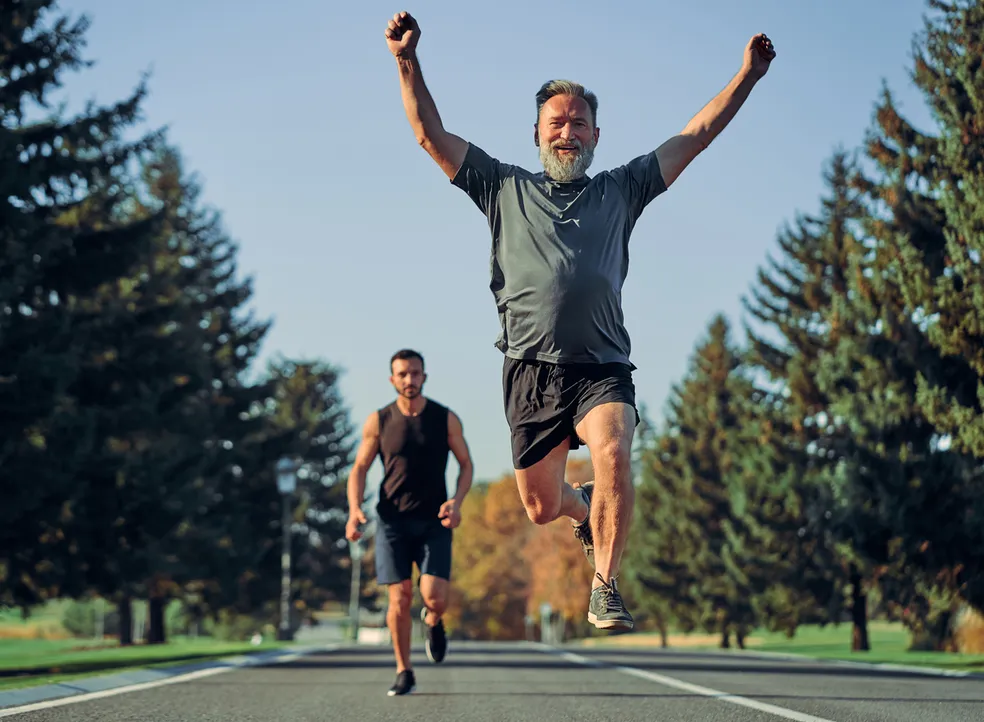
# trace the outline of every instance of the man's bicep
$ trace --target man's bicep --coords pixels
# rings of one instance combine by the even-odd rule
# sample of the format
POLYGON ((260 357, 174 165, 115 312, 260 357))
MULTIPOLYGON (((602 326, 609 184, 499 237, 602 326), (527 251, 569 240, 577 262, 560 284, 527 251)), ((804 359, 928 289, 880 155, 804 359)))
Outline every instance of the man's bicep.
POLYGON ((457 174, 465 159, 469 144, 462 138, 452 133, 442 130, 425 140, 423 144, 424 148, 449 179, 453 179, 457 174))
POLYGON ((367 419, 363 426, 362 437, 356 453, 355 466, 366 471, 372 464, 379 450, 379 427, 377 414, 372 414, 367 419))
POLYGON ((696 137, 688 134, 680 134, 672 137, 666 141, 656 149, 655 156, 660 167, 664 184, 668 187, 672 184, 703 149, 696 137))
POLYGON ((464 437, 463 430, 463 426, 460 420, 455 413, 449 411, 448 426, 448 442, 451 450, 459 464, 470 463, 470 452, 464 437))

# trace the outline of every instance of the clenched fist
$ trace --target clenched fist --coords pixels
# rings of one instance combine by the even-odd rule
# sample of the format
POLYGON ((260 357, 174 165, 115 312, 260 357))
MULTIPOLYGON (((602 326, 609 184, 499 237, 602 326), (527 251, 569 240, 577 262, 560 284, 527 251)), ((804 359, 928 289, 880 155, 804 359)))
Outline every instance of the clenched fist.
POLYGON ((767 72, 772 61, 776 56, 776 52, 772 42, 763 32, 754 36, 749 42, 745 50, 743 63, 745 70, 757 79, 762 78, 767 72))
POLYGON ((407 11, 396 13, 388 23, 385 33, 389 50, 397 57, 406 57, 415 51, 420 35, 420 28, 416 21, 407 11))

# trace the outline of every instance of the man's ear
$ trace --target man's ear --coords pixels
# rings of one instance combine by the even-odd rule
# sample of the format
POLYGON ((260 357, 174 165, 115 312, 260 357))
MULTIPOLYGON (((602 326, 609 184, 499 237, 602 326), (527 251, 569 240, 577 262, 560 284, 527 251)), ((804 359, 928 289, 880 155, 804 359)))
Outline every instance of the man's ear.
POLYGON ((535 146, 539 147, 540 144, 539 141, 538 129, 536 125, 534 125, 534 142, 535 146))

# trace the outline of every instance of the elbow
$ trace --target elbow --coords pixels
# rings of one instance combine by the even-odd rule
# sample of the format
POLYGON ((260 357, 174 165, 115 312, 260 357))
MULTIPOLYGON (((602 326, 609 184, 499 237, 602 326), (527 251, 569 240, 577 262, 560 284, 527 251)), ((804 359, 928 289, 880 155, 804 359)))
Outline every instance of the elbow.
POLYGON ((426 150, 428 150, 433 147, 434 137, 433 128, 428 128, 428 124, 423 122, 414 123, 414 132, 417 144, 426 150))

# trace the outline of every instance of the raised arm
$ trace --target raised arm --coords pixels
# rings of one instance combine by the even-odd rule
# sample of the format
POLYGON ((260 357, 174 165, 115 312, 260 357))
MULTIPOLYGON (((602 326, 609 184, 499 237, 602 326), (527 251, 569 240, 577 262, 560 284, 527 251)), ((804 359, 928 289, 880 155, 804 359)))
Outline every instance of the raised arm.
POLYGON ((674 136, 657 148, 656 154, 665 185, 669 187, 689 164, 715 139, 734 117, 749 95, 753 87, 766 73, 776 53, 771 41, 765 34, 758 34, 751 39, 745 49, 742 67, 725 88, 693 117, 679 135, 674 136))
POLYGON ((407 117, 415 134, 417 141, 435 161, 449 178, 453 179, 464 160, 469 145, 463 139, 445 130, 436 106, 424 81, 416 51, 421 32, 417 21, 407 12, 396 13, 389 22, 385 33, 388 47, 397 60, 403 102, 407 117))
POLYGON ((453 412, 449 410, 448 415, 448 440, 449 446, 459 465, 459 472, 457 482, 456 491, 452 498, 443 504, 439 514, 443 525, 453 529, 460 523, 460 506, 471 487, 473 479, 473 464, 469 449, 464 437, 462 424, 459 417, 453 412))
POLYGON ((361 441, 357 451, 356 457, 348 478, 347 493, 349 508, 349 517, 346 527, 346 538, 351 541, 357 541, 363 535, 358 526, 366 523, 367 519, 362 509, 366 484, 366 477, 368 470, 371 466, 379 449, 379 432, 378 415, 374 412, 364 422, 361 441))

